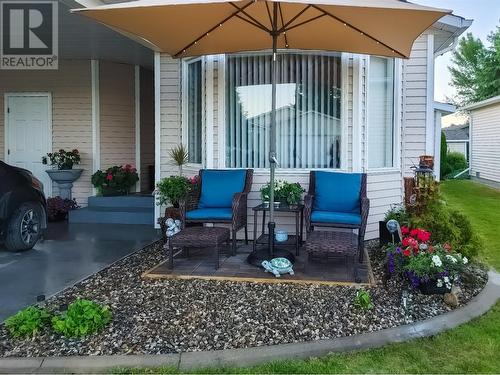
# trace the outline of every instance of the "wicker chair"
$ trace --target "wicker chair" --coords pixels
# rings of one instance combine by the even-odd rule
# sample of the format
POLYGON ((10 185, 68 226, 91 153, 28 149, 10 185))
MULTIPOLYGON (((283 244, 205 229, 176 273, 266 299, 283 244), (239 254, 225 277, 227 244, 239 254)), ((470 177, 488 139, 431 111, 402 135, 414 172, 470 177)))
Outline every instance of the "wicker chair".
POLYGON ((363 261, 364 245, 364 239, 370 203, 367 197, 367 178, 366 174, 362 174, 319 171, 310 171, 309 191, 304 200, 304 212, 306 229, 308 233, 312 232, 315 227, 328 227, 354 229, 358 230, 357 243, 358 247, 359 261, 363 261), (326 207, 320 207, 321 204, 326 207), (322 202, 318 202, 321 198, 322 202), (318 186, 322 184, 325 186, 318 186))
POLYGON ((236 234, 240 229, 244 228, 245 232, 245 243, 248 244, 247 214, 247 196, 251 189, 253 176, 253 169, 239 170, 213 170, 203 169, 199 171, 199 189, 189 194, 186 200, 180 202, 180 206, 181 220, 183 225, 195 223, 222 223, 231 225, 232 249, 232 254, 236 255, 236 234), (235 189, 238 183, 233 185, 234 179, 242 179, 240 187, 235 189), (218 184, 217 189, 213 188, 218 184))

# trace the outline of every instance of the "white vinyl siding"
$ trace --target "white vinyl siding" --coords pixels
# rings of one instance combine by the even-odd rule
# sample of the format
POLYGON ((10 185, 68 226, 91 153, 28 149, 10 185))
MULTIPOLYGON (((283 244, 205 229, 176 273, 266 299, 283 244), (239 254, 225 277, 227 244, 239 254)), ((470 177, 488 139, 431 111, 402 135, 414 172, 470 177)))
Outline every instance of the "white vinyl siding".
POLYGON ((483 179, 500 182, 500 103, 472 110, 470 115, 471 119, 471 176, 483 179))
POLYGON ((120 64, 100 61, 100 75, 99 79, 100 87, 100 111, 101 169, 106 169, 115 165, 119 166, 127 164, 135 165, 135 109, 134 68, 132 65, 120 64))

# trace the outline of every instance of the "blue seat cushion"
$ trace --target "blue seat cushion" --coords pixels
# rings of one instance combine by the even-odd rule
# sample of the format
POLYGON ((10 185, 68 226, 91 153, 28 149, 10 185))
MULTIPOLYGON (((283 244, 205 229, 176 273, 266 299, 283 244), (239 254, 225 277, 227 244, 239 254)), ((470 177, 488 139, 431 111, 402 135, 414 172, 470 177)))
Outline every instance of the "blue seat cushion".
POLYGON ((339 212, 319 211, 312 211, 311 218, 311 222, 318 223, 316 222, 323 223, 338 224, 361 225, 361 218, 360 214, 352 213, 339 212))
POLYGON ((186 219, 191 220, 232 220, 232 208, 200 208, 190 211, 186 212, 186 219))
POLYGON ((352 213, 360 213, 360 196, 362 175, 359 173, 343 173, 337 172, 315 171, 315 193, 313 210, 352 213))
POLYGON ((207 208, 232 207, 232 201, 234 194, 243 192, 245 186, 246 174, 246 169, 224 170, 210 170, 206 169, 201 171, 201 182, 202 182, 200 199, 198 207, 201 208, 207 208))

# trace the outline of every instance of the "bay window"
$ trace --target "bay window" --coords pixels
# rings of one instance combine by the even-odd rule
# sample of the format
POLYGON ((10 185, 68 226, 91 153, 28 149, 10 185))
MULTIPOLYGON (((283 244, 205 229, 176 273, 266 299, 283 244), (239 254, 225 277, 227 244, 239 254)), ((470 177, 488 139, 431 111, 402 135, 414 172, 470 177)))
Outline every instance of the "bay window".
POLYGON ((388 168, 394 166, 394 63, 394 59, 370 56, 370 60, 368 83, 369 81, 368 95, 368 168, 388 168))
MULTIPOLYGON (((340 168, 341 142, 341 54, 281 53, 277 57, 277 115, 276 124, 277 154, 281 168, 340 168)), ((271 53, 266 53, 229 55, 226 59, 226 122, 226 166, 232 168, 269 168, 269 131, 271 116, 271 53)))

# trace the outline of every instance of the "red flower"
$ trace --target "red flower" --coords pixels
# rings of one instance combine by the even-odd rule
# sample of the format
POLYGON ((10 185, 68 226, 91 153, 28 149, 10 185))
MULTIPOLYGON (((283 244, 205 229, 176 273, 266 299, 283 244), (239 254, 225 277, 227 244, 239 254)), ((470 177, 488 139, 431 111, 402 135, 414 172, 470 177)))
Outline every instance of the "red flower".
POLYGON ((402 226, 401 229, 402 234, 405 235, 409 234, 410 231, 408 227, 406 226, 402 226))
POLYGON ((418 234, 417 235, 418 240, 422 242, 426 242, 429 241, 430 237, 430 233, 424 230, 419 230, 418 234))
POLYGON ((409 257, 411 255, 411 251, 408 247, 407 249, 403 250, 403 255, 407 257, 409 257))
POLYGON ((410 236, 415 237, 416 237, 419 232, 419 229, 412 229, 410 232, 410 236))
POLYGON ((409 239, 410 239, 409 237, 405 237, 404 239, 403 237, 402 244, 405 248, 406 247, 410 245, 409 239))
POLYGON ((111 181, 113 179, 113 175, 111 174, 107 174, 106 179, 106 180, 111 181))

